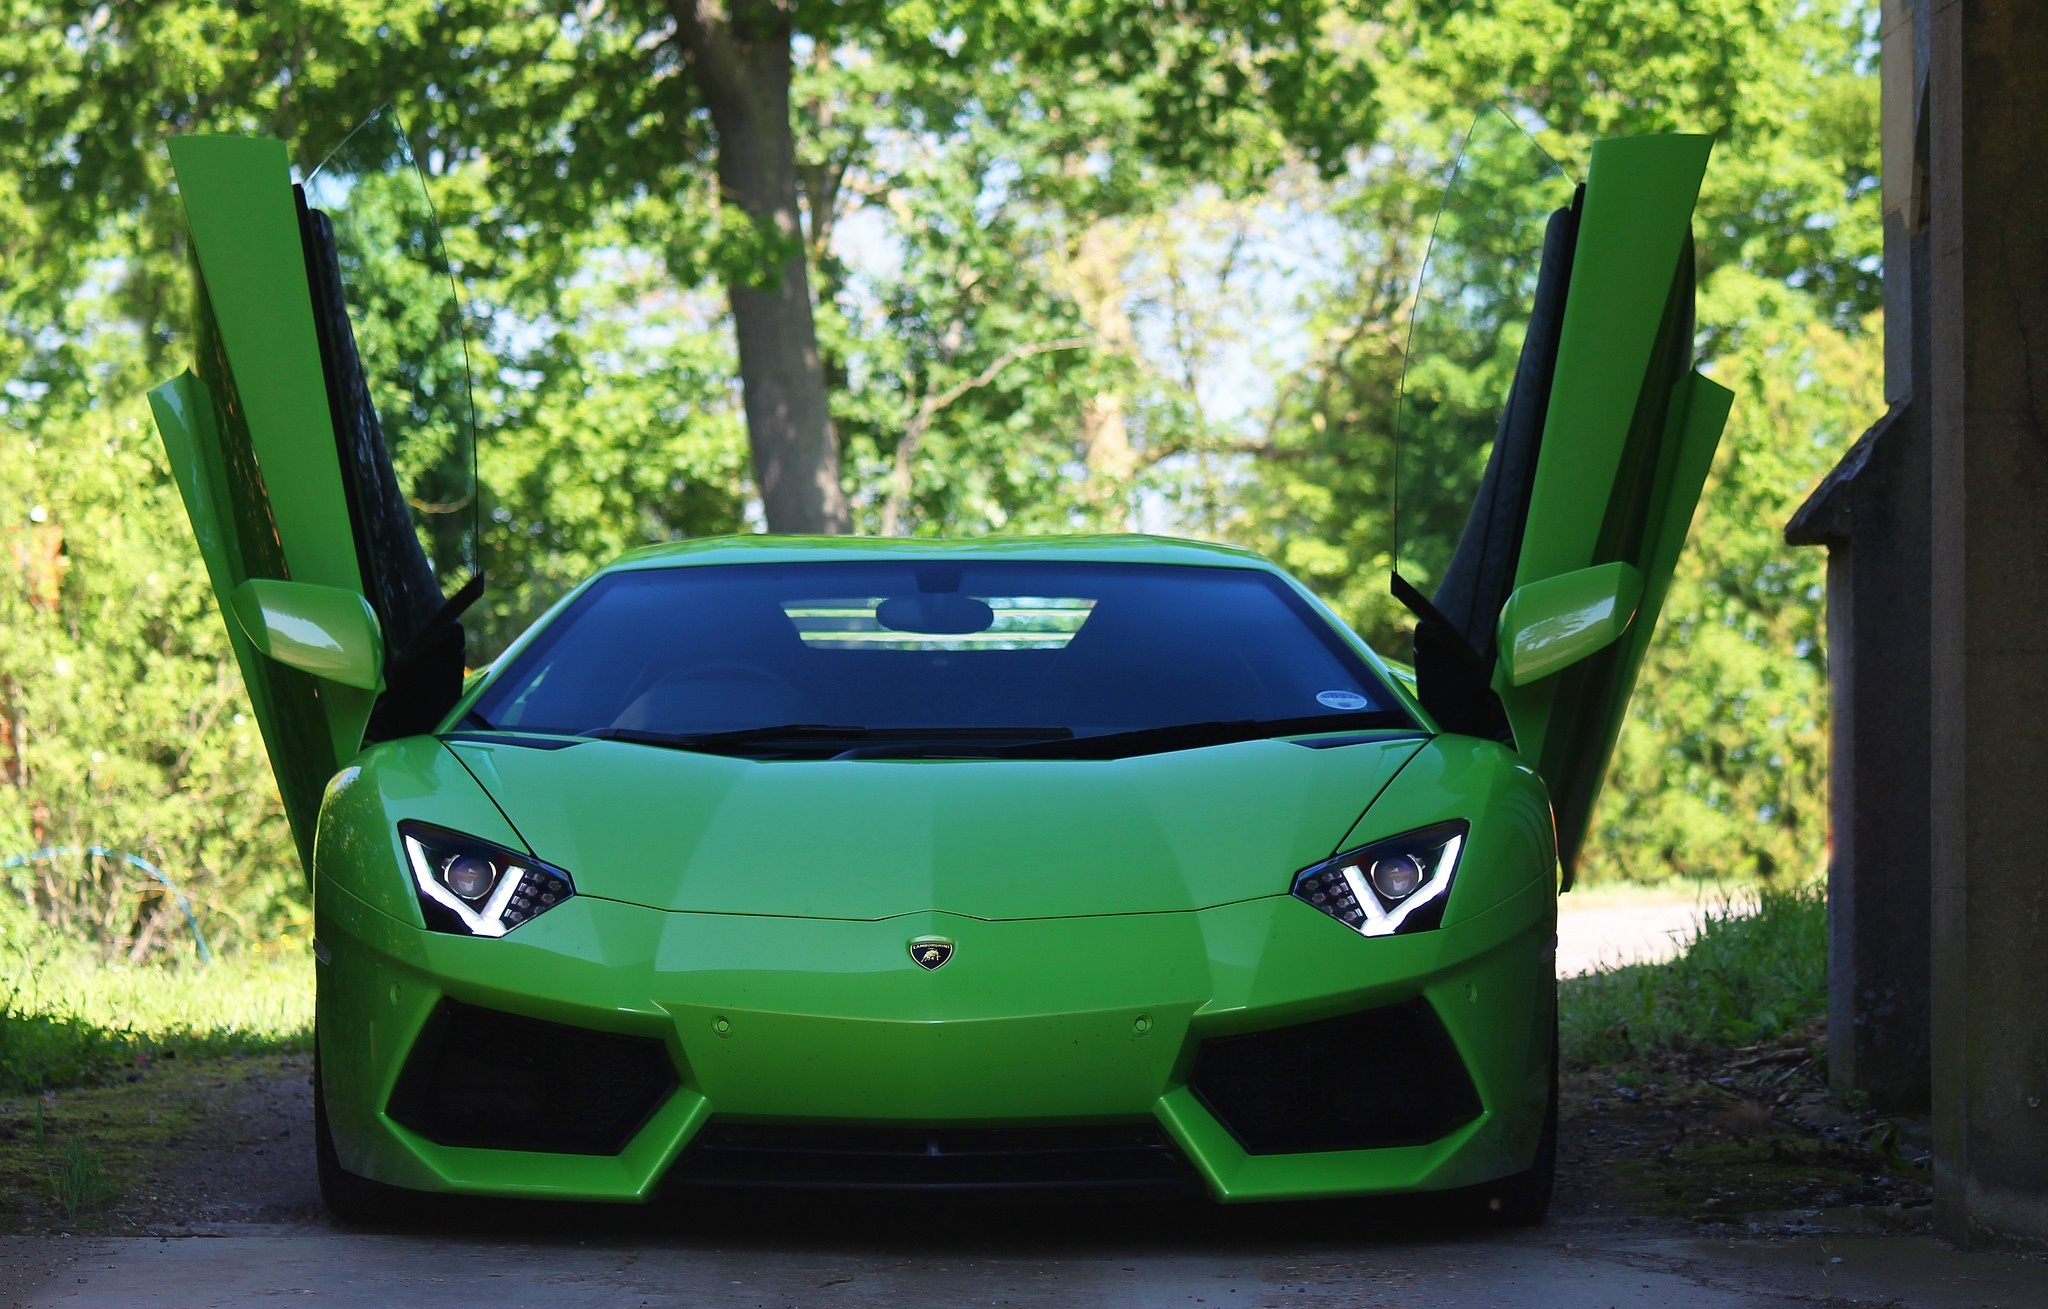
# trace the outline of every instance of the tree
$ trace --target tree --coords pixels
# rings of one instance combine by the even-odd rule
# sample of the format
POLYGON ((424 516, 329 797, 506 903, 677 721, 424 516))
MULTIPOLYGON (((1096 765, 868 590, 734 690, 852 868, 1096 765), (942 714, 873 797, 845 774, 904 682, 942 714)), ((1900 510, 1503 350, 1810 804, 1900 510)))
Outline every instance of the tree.
MULTIPOLYGON (((22 163, 41 166, 31 203, 80 206, 71 231, 120 213, 151 215, 165 244, 159 135, 174 131, 263 130, 301 139, 301 161, 310 169, 309 127, 327 134, 385 98, 396 100, 442 168, 469 161, 524 189, 501 225, 529 253, 577 231, 603 205, 639 198, 644 222, 668 205, 670 262, 687 277, 715 271, 729 294, 757 486, 771 531, 834 532, 849 526, 809 284, 803 229, 828 227, 837 196, 833 166, 804 168, 792 127, 793 52, 830 60, 849 50, 886 58, 907 71, 920 114, 940 126, 980 107, 982 79, 1021 69, 1079 85, 1110 85, 1133 99, 1142 130, 1126 143, 1169 167, 1263 177, 1289 144, 1333 166, 1370 131, 1373 102, 1365 63, 1321 39, 1341 0, 1182 0, 1165 8, 1140 0, 889 5, 879 0, 632 0, 604 7, 539 0, 398 0, 370 16, 345 0, 301 0, 239 12, 158 0, 117 7, 15 0, 9 22, 23 37, 0 66, 15 91, 22 163)), ((1057 91, 1011 110, 1056 120, 1066 109, 1057 91)), ((1087 122, 1065 125, 1081 141, 1087 122)))
MULTIPOLYGON (((852 526, 928 535, 1155 528, 1252 545, 1303 578, 1381 649, 1397 653, 1409 622, 1387 594, 1394 425, 1414 278, 1455 143, 1481 101, 1499 102, 1567 164, 1598 134, 1679 128, 1720 134, 1702 210, 1702 354, 1743 395, 1626 729, 1587 860, 1601 874, 1802 869, 1820 849, 1825 728, 1817 560, 1783 550, 1776 523, 1874 404, 1874 100, 1860 7, 1759 0, 1391 0, 1254 7, 1217 0, 936 0, 677 8, 681 0, 282 0, 257 6, 196 0, 0 0, 0 566, 0 838, 134 847, 181 879, 211 932, 257 939, 306 920, 280 812, 139 394, 186 362, 183 229, 161 142, 172 131, 282 135, 308 173, 371 106, 395 101, 418 146, 472 321, 488 595, 469 616, 480 665, 593 568, 640 544, 759 525, 793 525, 761 485, 754 367, 734 326, 748 295, 807 312, 839 473, 852 526), (727 36, 746 98, 729 117, 682 18, 727 36), (774 149, 732 146, 782 124, 774 149)), ((75 862, 12 875, 46 919, 125 951, 165 949, 162 899, 75 862)), ((1427 379, 1450 427, 1484 417, 1486 378, 1515 343, 1484 324, 1427 379)))
POLYGON ((791 123, 791 41, 795 31, 794 6, 781 0, 670 0, 669 12, 714 125, 720 188, 768 238, 763 268, 729 278, 728 283, 755 477, 771 531, 846 533, 850 523, 815 328, 798 196, 798 163, 791 123))
MULTIPOLYGON (((1770 0, 1407 0, 1388 9, 1390 62, 1378 69, 1388 113, 1379 148, 1384 166, 1341 181, 1328 205, 1347 241, 1334 271, 1308 289, 1317 350, 1278 394, 1267 451, 1249 462, 1230 535, 1287 562, 1383 651, 1398 651, 1406 621, 1384 594, 1390 556, 1385 452, 1402 360, 1400 293, 1420 256, 1399 238, 1427 227, 1411 195, 1479 102, 1503 104, 1559 159, 1575 161, 1595 137, 1642 131, 1711 131, 1717 142, 1696 224, 1702 272, 1698 349, 1708 371, 1738 392, 1734 413, 1631 708, 1585 855, 1589 876, 1808 875, 1823 858, 1826 720, 1819 559, 1784 547, 1778 529, 1835 456, 1881 411, 1877 330, 1876 86, 1870 4, 1806 5, 1770 0)), ((1446 396, 1478 374, 1424 364, 1425 380, 1446 396)))
MULTIPOLYGON (((792 130, 792 51, 797 41, 827 63, 849 48, 882 53, 919 78, 920 107, 932 123, 945 123, 984 108, 988 79, 1013 85, 1015 71, 1115 83, 1136 93, 1147 128, 1136 143, 1155 160, 1183 170, 1227 160, 1255 179, 1279 163, 1282 140, 1334 163, 1369 130, 1370 85, 1361 64, 1321 40, 1324 19, 1339 7, 1325 0, 1257 4, 1238 0, 1183 0, 1167 8, 1135 0, 1049 6, 1027 3, 841 4, 799 0, 668 0, 666 12, 693 77, 687 92, 709 111, 722 201, 738 206, 754 229, 758 253, 753 268, 726 270, 755 471, 771 531, 846 531, 850 524, 806 271, 801 205, 808 208, 813 234, 830 227, 847 159, 804 170, 792 130)), ((1035 107, 1050 117, 1062 108, 1056 94, 1035 107)), ((657 25, 642 40, 663 36, 657 25)))

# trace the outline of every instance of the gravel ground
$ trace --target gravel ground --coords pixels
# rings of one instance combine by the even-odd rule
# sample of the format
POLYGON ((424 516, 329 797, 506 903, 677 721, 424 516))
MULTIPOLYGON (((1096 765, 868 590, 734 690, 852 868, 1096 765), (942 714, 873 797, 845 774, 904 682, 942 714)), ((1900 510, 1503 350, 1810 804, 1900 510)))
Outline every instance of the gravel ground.
POLYGON ((139 1188, 124 1200, 113 1221, 150 1234, 180 1234, 245 1223, 300 1224, 323 1220, 312 1151, 311 1056, 295 1055, 234 1069, 240 1077, 223 1079, 222 1095, 177 1143, 172 1156, 145 1191, 139 1188))

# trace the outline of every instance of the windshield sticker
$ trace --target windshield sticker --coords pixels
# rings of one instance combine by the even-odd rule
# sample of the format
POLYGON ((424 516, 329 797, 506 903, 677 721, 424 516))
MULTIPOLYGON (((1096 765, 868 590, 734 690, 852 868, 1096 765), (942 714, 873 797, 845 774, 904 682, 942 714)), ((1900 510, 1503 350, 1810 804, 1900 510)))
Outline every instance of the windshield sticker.
POLYGON ((1096 602, 1093 598, 1026 596, 957 597, 986 607, 992 620, 978 617, 971 623, 951 621, 959 604, 944 607, 903 603, 913 597, 876 597, 783 600, 781 607, 808 648, 833 650, 969 651, 974 650, 1057 650, 1065 647, 1085 624, 1096 602), (929 610, 933 631, 916 630, 916 616, 929 610))
POLYGON ((1345 690, 1325 690, 1316 696, 1317 701, 1323 705, 1334 710, 1347 711, 1355 711, 1365 709, 1370 703, 1368 697, 1353 691, 1345 690))

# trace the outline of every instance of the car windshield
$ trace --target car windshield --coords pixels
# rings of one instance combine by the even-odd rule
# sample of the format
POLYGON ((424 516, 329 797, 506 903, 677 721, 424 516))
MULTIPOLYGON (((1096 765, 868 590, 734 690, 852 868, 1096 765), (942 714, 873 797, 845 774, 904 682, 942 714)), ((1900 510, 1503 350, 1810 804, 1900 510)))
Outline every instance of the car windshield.
POLYGON ((1340 634, 1280 577, 1251 568, 1090 562, 932 560, 683 566, 618 572, 600 578, 526 646, 478 700, 466 726, 531 733, 596 736, 762 757, 1108 756, 1258 737, 1413 725, 1398 701, 1340 634))

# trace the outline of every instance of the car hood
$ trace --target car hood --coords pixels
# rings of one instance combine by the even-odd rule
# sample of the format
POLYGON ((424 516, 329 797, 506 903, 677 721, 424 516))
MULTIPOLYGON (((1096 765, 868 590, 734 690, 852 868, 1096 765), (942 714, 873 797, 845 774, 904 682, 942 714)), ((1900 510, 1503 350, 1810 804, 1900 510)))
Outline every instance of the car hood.
POLYGON ((1279 740, 1258 740, 1116 760, 758 761, 606 741, 549 749, 469 741, 448 744, 498 804, 535 856, 569 870, 580 893, 671 910, 867 920, 935 910, 993 920, 1186 910, 1284 892, 1294 871, 1323 859, 1422 742, 1410 734, 1316 748, 1279 740))

